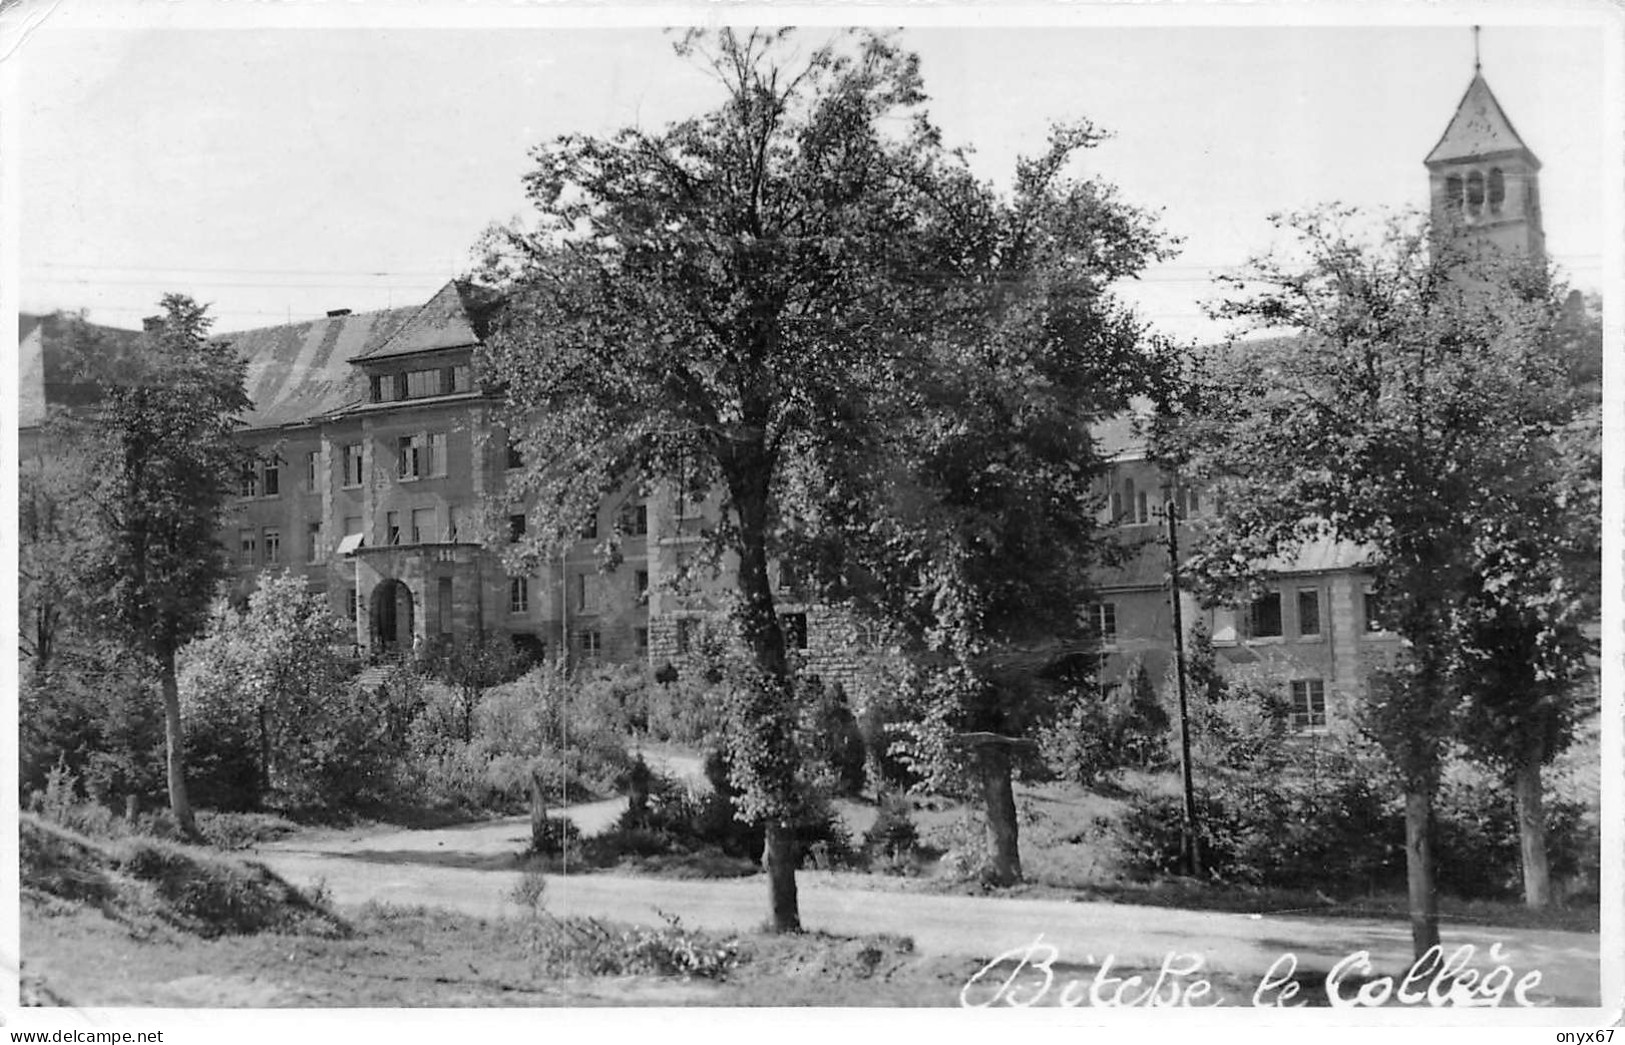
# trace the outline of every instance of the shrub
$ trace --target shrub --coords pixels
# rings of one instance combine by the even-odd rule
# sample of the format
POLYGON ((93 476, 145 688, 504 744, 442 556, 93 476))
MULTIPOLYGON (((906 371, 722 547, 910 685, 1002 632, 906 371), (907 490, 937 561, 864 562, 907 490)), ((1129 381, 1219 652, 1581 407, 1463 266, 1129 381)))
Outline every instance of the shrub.
MULTIPOLYGON (((1521 849, 1514 802, 1508 791, 1486 777, 1469 777, 1446 781, 1435 802, 1437 875, 1441 888, 1466 899, 1512 898, 1522 894, 1521 849)), ((1586 825, 1583 805, 1547 792, 1544 804, 1548 858, 1553 879, 1573 878, 1597 859, 1597 838, 1586 825)))
POLYGON ((124 824, 107 807, 85 800, 81 792, 79 779, 67 766, 65 760, 60 762, 46 774, 44 790, 35 791, 30 797, 28 809, 51 823, 91 837, 116 837, 125 833, 124 824))
POLYGON ((70 657, 58 657, 49 673, 20 671, 17 714, 19 799, 25 803, 32 792, 46 787, 46 776, 60 764, 78 776, 86 796, 108 806, 121 806, 125 796, 134 795, 143 805, 162 801, 166 794, 162 708, 153 691, 155 678, 144 661, 118 655, 109 649, 88 644, 70 657))
POLYGON ((863 841, 863 851, 872 861, 878 858, 893 859, 914 853, 919 844, 919 833, 912 816, 912 806, 906 797, 894 793, 882 795, 876 820, 866 832, 863 841))
POLYGON ((486 689, 472 715, 472 739, 462 739, 459 698, 439 685, 426 687, 424 706, 409 728, 408 760, 416 772, 412 785, 420 802, 517 811, 527 802, 533 775, 541 780, 546 800, 559 803, 614 793, 633 763, 625 750, 620 713, 608 709, 618 701, 615 678, 588 680, 582 686, 554 666, 541 666, 515 682, 486 689))
POLYGON ((527 866, 521 873, 510 894, 510 900, 527 909, 532 916, 541 914, 545 907, 546 885, 546 877, 540 869, 527 866))
POLYGON ((570 819, 559 817, 546 817, 540 823, 532 822, 530 841, 526 851, 530 855, 562 855, 574 850, 579 846, 581 836, 579 828, 570 819))
POLYGON ((723 695, 715 685, 706 681, 699 673, 684 674, 668 664, 667 670, 657 674, 644 692, 648 734, 652 739, 690 746, 701 746, 714 739, 722 724, 723 695))
POLYGON ((848 704, 844 689, 839 684, 825 687, 814 677, 805 683, 810 695, 804 731, 804 752, 809 764, 826 772, 834 785, 836 793, 849 796, 861 793, 865 784, 867 752, 864 735, 848 704))
POLYGON ((527 922, 525 944, 528 955, 543 974, 604 976, 649 975, 720 979, 739 963, 739 947, 737 939, 723 939, 684 928, 676 916, 663 915, 665 926, 654 928, 640 926, 622 927, 591 918, 560 919, 544 916, 527 922))
POLYGON ((1271 674, 1239 672, 1227 681, 1220 700, 1191 705, 1192 745, 1193 760, 1205 766, 1262 772, 1272 771, 1288 762, 1286 745, 1290 735, 1289 708, 1283 695, 1283 683, 1271 674))

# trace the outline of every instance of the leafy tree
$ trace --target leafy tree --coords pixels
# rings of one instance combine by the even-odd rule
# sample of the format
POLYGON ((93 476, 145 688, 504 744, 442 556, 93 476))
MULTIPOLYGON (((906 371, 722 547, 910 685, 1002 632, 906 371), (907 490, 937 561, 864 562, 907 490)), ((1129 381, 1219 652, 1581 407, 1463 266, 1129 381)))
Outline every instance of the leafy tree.
POLYGON ((312 792, 311 781, 325 772, 319 750, 344 729, 335 712, 356 673, 343 626, 334 619, 324 597, 309 590, 305 578, 294 573, 263 573, 242 612, 217 604, 205 635, 185 647, 182 696, 190 716, 205 724, 231 750, 230 737, 241 737, 249 750, 237 752, 237 760, 253 769, 256 783, 249 804, 256 807, 275 791, 298 796, 312 792))
POLYGON ((1546 540, 1522 514, 1524 493, 1545 486, 1560 433, 1580 412, 1580 400, 1549 343, 1562 305, 1543 266, 1483 249, 1467 237, 1401 220, 1390 221, 1376 241, 1354 229, 1354 212, 1330 208, 1277 221, 1297 234, 1300 251, 1255 260, 1219 312, 1290 336, 1224 345, 1200 360, 1203 369, 1172 419, 1169 448, 1214 489, 1218 517, 1193 565, 1213 590, 1241 591, 1269 558, 1325 535, 1367 548, 1387 626, 1405 641, 1395 668, 1374 678, 1359 714, 1403 781, 1413 944, 1418 958, 1438 942, 1432 820, 1443 752, 1452 736, 1478 602, 1519 606, 1524 593, 1484 582, 1513 539, 1546 540))
POLYGON ((70 460, 55 456, 21 463, 19 474, 19 649, 28 670, 40 677, 51 671, 60 642, 69 635, 80 616, 80 590, 75 582, 75 568, 89 538, 84 517, 86 472, 70 460))
POLYGON ((792 829, 800 806, 797 691, 768 576, 784 519, 779 492, 797 468, 837 474, 842 455, 873 444, 911 357, 909 334, 935 307, 936 240, 921 234, 935 167, 950 161, 919 109, 923 98, 916 60, 883 37, 868 34, 818 47, 792 67, 787 31, 685 35, 678 52, 699 57, 723 89, 717 109, 658 131, 627 129, 607 138, 565 136, 538 148, 525 186, 539 216, 535 228, 495 230, 487 273, 509 292, 508 307, 481 358, 485 372, 505 389, 524 463, 504 497, 531 496, 550 512, 513 550, 514 565, 536 561, 576 537, 580 519, 633 476, 685 496, 717 490, 724 510, 713 539, 734 567, 734 628, 747 654, 730 708, 730 758, 742 815, 764 824, 774 927, 799 929, 792 829))
POLYGON ((1093 439, 1092 424, 1128 409, 1131 397, 1159 388, 1166 350, 1109 290, 1170 250, 1147 215, 1118 201, 1109 186, 1073 174, 1078 159, 1104 136, 1086 122, 1055 127, 1045 153, 1020 162, 1008 198, 956 171, 940 178, 936 255, 949 261, 936 296, 937 319, 922 366, 894 407, 895 422, 875 447, 872 507, 843 501, 853 468, 823 477, 808 499, 821 515, 851 519, 840 536, 846 549, 825 554, 861 564, 875 594, 866 600, 910 636, 925 677, 912 752, 917 771, 941 784, 968 772, 976 781, 987 819, 990 881, 1007 885, 1022 877, 1011 776, 1078 683, 1067 670, 1095 642, 1082 611, 1092 572, 1123 550, 1099 524, 1099 482, 1109 466, 1093 439))
POLYGON ((84 477, 83 543, 74 556, 75 583, 85 599, 84 624, 118 643, 129 656, 152 660, 164 707, 167 782, 171 809, 183 830, 194 830, 185 782, 184 740, 177 688, 176 653, 203 628, 216 584, 226 575, 224 552, 217 539, 243 456, 233 437, 238 415, 249 405, 243 386, 244 364, 227 345, 209 340, 206 309, 185 296, 171 294, 162 299, 163 314, 129 351, 111 360, 82 356, 82 380, 99 388, 99 401, 82 411, 52 420, 46 438, 84 477))
POLYGON ((1547 907, 1552 899, 1540 770, 1572 743, 1577 725, 1595 710, 1595 700, 1582 697, 1594 647, 1584 627, 1600 616, 1601 317, 1571 295, 1547 342, 1579 396, 1578 415, 1549 442, 1545 467, 1531 470, 1524 485, 1506 490, 1508 522, 1485 540, 1474 593, 1465 608, 1466 642, 1463 667, 1465 703, 1460 710, 1459 729, 1467 754, 1499 774, 1514 796, 1526 905, 1547 907))
POLYGON ((513 680, 530 664, 507 634, 480 632, 472 636, 460 636, 431 652, 426 660, 429 673, 451 687, 457 696, 460 720, 458 727, 463 742, 472 741, 474 734, 474 714, 485 691, 494 685, 513 680))

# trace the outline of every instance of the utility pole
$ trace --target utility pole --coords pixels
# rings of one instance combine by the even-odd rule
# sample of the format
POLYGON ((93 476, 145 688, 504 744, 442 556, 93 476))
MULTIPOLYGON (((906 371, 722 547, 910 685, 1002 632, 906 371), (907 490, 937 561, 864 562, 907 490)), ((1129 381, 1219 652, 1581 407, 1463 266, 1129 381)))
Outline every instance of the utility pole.
POLYGON ((1175 660, 1181 758, 1180 762, 1183 794, 1182 832, 1185 866, 1191 877, 1201 877, 1202 865, 1191 761, 1184 638, 1179 573, 1178 525, 1180 488, 1176 480, 1172 488, 1172 495, 1167 503, 1169 571, 1175 650, 1175 660))

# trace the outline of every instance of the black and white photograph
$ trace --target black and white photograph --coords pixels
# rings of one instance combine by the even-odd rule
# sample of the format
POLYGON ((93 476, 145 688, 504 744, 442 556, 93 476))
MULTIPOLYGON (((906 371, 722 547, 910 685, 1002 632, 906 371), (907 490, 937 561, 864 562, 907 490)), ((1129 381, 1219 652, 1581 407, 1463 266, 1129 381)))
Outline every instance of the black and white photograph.
POLYGON ((6 684, 18 865, 1 870, 9 1041, 433 1040, 478 1034, 999 1034, 958 1009, 1045 1010, 1048 1029, 1209 1018, 1266 1041, 1312 1028, 1527 1028, 1527 1041, 1607 1045, 1625 1002, 1621 805, 1619 391, 1625 232, 1625 9, 1613 3, 1401 5, 696 6, 22 1, 0 6, 0 303, 18 317, 2 432, 17 645, 6 684))

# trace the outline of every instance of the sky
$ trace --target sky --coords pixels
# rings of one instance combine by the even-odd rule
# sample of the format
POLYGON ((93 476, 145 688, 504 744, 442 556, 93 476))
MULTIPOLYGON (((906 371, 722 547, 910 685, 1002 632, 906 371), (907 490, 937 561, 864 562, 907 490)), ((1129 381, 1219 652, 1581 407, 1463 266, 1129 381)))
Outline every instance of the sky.
MULTIPOLYGON (((527 210, 521 186, 530 147, 561 133, 606 134, 629 124, 654 129, 715 103, 717 86, 672 50, 659 8, 616 19, 596 11, 592 27, 542 23, 534 9, 478 4, 436 8, 434 29, 365 5, 209 5, 184 0, 123 8, 67 3, 41 19, 14 49, 17 302, 20 310, 86 309, 94 321, 135 328, 168 290, 208 301, 220 332, 301 320, 341 307, 358 311, 420 303, 469 264, 481 229, 527 210)), ((899 12, 901 40, 920 54, 931 113, 949 144, 971 147, 979 174, 1005 182, 1018 155, 1039 152, 1052 121, 1085 117, 1114 135, 1086 157, 1080 172, 1115 183, 1124 199, 1157 212, 1182 253, 1121 290, 1157 329, 1180 338, 1214 338, 1226 331, 1202 311, 1219 294, 1212 278, 1281 243, 1267 216, 1334 200, 1369 208, 1423 208, 1428 196, 1422 160, 1443 131, 1473 73, 1472 21, 1480 19, 1482 70, 1512 122, 1539 158, 1548 250, 1579 288, 1601 290, 1608 239, 1604 186, 1618 184, 1619 113, 1608 108, 1607 53, 1619 41, 1603 30, 1602 8, 1580 6, 1557 22, 1531 7, 1427 8, 1431 23, 1269 25, 1270 9, 1220 7, 1128 15, 1060 5, 1029 10, 1023 25, 986 6, 899 12)), ((810 43, 834 29, 807 28, 810 43)))

